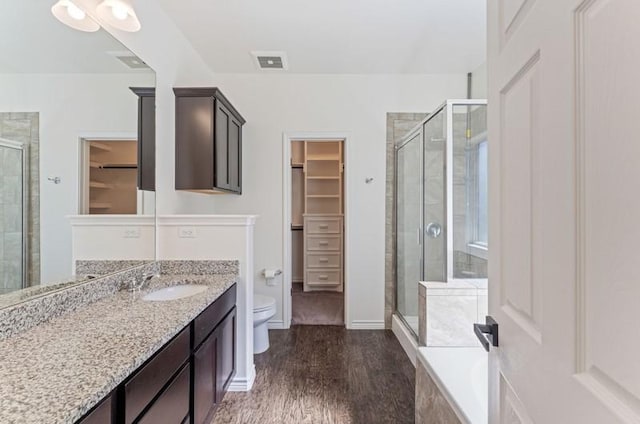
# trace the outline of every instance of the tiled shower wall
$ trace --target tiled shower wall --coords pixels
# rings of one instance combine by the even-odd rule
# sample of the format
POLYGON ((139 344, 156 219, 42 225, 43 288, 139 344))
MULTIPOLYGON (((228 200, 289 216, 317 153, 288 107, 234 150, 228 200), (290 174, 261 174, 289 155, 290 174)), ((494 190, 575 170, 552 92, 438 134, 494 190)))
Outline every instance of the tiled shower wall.
POLYGON ((396 299, 395 252, 395 218, 394 214, 395 190, 395 146, 396 142, 406 135, 421 121, 429 114, 425 113, 387 113, 387 126, 386 149, 387 158, 386 177, 386 198, 385 247, 385 328, 391 328, 391 317, 393 313, 396 299))
MULTIPOLYGON (((35 285, 40 283, 40 251, 39 196, 39 114, 35 112, 0 113, 0 138, 27 144, 29 157, 29 173, 22 176, 28 180, 29 192, 27 198, 27 237, 29 244, 27 263, 27 277, 28 285, 35 285)), ((16 273, 15 267, 21 265, 16 262, 15 254, 9 254, 10 251, 15 251, 17 243, 21 250, 22 240, 16 240, 15 231, 8 231, 0 236, 0 250, 3 263, 0 279, 0 291, 6 287, 5 281, 10 285, 15 285, 14 281, 16 273)), ((16 184, 10 184, 9 180, 5 186, 4 180, 0 187, 2 191, 2 199, 16 197, 12 191, 16 184)), ((13 204, 7 204, 8 209, 1 212, 0 217, 15 217, 16 213, 21 216, 21 212, 16 212, 13 204)), ((10 163, 7 167, 3 166, 3 175, 14 172, 10 168, 16 167, 17 163, 10 163)), ((7 175, 11 178, 17 178, 17 175, 7 175)), ((9 162, 13 162, 13 158, 8 158, 9 162)), ((5 228, 4 223, 0 228, 5 228)), ((14 228, 9 225, 8 229, 14 228)))

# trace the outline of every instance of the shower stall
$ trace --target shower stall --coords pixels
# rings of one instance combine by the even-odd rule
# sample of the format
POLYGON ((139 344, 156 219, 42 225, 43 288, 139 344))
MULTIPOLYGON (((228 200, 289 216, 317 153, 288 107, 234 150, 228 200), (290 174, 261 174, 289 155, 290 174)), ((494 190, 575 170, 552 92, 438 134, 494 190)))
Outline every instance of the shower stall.
POLYGON ((459 279, 466 280, 487 278, 488 228, 487 213, 487 149, 486 100, 448 100, 438 108, 396 144, 395 183, 395 221, 396 313, 415 335, 418 327, 418 285, 420 281, 449 282, 459 279))
POLYGON ((0 139, 0 295, 25 287, 27 252, 27 226, 26 205, 28 189, 28 158, 27 145, 9 140, 0 139))

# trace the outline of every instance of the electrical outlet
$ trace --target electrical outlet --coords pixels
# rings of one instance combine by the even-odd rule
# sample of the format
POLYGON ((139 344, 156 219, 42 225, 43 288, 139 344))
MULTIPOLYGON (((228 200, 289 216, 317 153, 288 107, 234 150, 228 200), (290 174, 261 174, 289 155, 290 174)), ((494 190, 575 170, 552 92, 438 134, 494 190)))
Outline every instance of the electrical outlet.
POLYGON ((180 227, 178 231, 178 234, 179 238, 195 238, 196 236, 196 231, 194 227, 180 227))
POLYGON ((124 238, 140 238, 140 229, 136 227, 130 227, 124 229, 124 238))

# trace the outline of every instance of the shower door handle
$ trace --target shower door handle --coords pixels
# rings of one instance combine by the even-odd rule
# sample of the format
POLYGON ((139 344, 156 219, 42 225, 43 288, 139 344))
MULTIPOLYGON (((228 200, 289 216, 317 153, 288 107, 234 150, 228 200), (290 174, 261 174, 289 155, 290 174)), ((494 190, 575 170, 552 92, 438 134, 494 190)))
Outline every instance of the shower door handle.
POLYGON ((486 316, 485 320, 485 324, 481 324, 477 323, 473 324, 474 333, 479 340, 486 351, 489 352, 490 346, 499 347, 498 330, 498 323, 490 316, 486 316))
POLYGON ((442 229, 441 225, 435 222, 431 222, 426 226, 425 231, 428 236, 435 239, 439 237, 442 231, 442 229))

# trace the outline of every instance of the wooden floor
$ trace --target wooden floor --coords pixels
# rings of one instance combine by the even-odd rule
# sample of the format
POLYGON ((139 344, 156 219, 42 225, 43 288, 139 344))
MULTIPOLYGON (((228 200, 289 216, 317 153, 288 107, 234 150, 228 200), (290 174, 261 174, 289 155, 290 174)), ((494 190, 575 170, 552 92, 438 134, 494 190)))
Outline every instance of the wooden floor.
POLYGON ((400 424, 414 422, 415 370, 391 331, 346 330, 342 327, 322 326, 295 326, 288 330, 270 330, 271 347, 266 353, 256 356, 257 377, 252 391, 247 393, 228 393, 215 415, 213 424, 285 424, 330 424, 334 423, 371 424, 381 423, 400 424))

